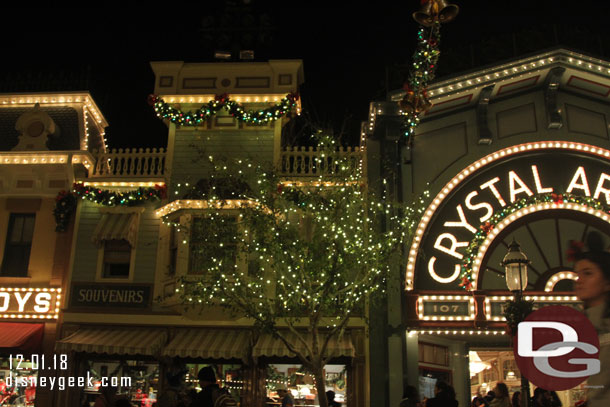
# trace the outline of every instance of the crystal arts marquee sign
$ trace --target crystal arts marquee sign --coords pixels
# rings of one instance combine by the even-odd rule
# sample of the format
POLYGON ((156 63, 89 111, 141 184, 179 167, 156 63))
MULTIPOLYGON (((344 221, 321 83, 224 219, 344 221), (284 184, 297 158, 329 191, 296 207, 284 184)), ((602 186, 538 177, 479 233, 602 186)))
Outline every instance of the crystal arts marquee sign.
MULTIPOLYGON (((457 289, 465 252, 476 233, 486 226, 494 215, 522 198, 556 194, 571 194, 610 206, 610 151, 584 144, 561 142, 541 143, 530 143, 505 149, 492 154, 474 163, 455 176, 443 189, 427 209, 418 227, 409 255, 406 277, 406 289, 413 289, 415 274, 418 289, 457 289)), ((512 222, 523 214, 509 215, 507 221, 512 222)), ((551 204, 536 209, 548 209, 559 208, 551 204)), ((603 212, 595 211, 598 217, 605 216, 603 212)))
POLYGON ((0 287, 0 319, 57 319, 59 311, 61 292, 61 288, 24 288, 0 287))

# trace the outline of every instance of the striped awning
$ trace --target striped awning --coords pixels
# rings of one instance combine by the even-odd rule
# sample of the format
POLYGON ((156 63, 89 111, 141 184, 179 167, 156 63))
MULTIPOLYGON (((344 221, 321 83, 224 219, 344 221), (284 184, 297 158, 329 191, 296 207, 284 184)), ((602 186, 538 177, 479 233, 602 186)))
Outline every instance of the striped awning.
POLYGON ((138 213, 130 212, 132 213, 104 213, 97 226, 94 232, 92 239, 95 244, 101 245, 104 240, 127 240, 133 249, 135 246, 137 235, 137 229, 139 217, 138 213))
MULTIPOLYGON (((253 357, 265 356, 269 357, 273 356, 282 357, 286 356, 291 357, 295 356, 280 339, 275 338, 269 334, 262 334, 253 349, 253 357)), ((335 337, 330 339, 326 350, 325 357, 338 357, 342 356, 353 357, 356 353, 349 334, 345 333, 339 340, 335 337)), ((287 331, 282 333, 285 338, 298 350, 306 353, 305 347, 293 332, 287 331)), ((302 335, 306 342, 310 345, 312 338, 311 334, 304 333, 302 335)), ((322 341, 324 335, 319 335, 319 341, 322 341)))
POLYGON ((156 355, 166 342, 167 336, 163 329, 145 329, 141 328, 127 329, 82 328, 73 334, 57 342, 55 351, 65 353, 70 351, 106 354, 129 355, 156 355))
POLYGON ((174 337, 162 352, 162 356, 189 358, 187 357, 210 359, 244 359, 251 345, 251 332, 246 330, 214 329, 194 329, 181 329, 176 332, 174 337))
POLYGON ((44 328, 44 324, 18 323, 0 323, 0 353, 8 354, 11 353, 30 353, 40 351, 42 342, 44 328))

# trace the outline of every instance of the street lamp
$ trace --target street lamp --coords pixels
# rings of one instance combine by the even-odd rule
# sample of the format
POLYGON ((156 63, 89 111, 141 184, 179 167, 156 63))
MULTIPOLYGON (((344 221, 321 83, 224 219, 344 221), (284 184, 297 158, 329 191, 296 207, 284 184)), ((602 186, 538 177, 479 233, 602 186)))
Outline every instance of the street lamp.
MULTIPOLYGON (((513 335, 516 333, 518 323, 522 322, 532 309, 531 304, 523 299, 523 291, 527 287, 528 279, 527 269, 530 262, 525 254, 521 251, 520 246, 514 238, 513 238, 508 251, 501 264, 505 270, 506 283, 509 290, 513 292, 515 297, 514 301, 509 301, 505 310, 505 317, 513 335)), ((529 386, 529 382, 521 372, 521 407, 530 407, 529 386)))

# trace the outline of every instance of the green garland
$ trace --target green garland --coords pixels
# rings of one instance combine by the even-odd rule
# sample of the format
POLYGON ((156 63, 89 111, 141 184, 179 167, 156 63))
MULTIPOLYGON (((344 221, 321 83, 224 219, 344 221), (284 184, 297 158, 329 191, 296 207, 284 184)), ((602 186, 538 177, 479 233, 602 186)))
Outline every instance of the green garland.
POLYGON ((182 110, 174 108, 160 97, 156 95, 149 95, 149 104, 153 106, 158 117, 162 119, 167 119, 176 124, 184 126, 197 126, 201 125, 223 108, 229 112, 232 116, 241 121, 250 124, 264 124, 275 121, 284 116, 296 106, 299 96, 295 93, 290 93, 280 101, 273 106, 259 110, 246 110, 244 106, 230 99, 227 94, 217 95, 214 100, 210 101, 194 112, 183 112, 182 110))
POLYGON ((431 106, 426 93, 428 84, 435 76, 438 59, 440 55, 439 45, 440 41, 440 24, 437 20, 431 27, 426 27, 420 26, 417 37, 418 41, 417 48, 413 56, 413 62, 409 74, 408 80, 404 85, 405 97, 398 103, 404 115, 403 124, 403 128, 405 139, 410 146, 416 128, 420 121, 419 117, 420 113, 427 111, 431 106))
POLYGON ((86 186, 82 183, 74 183, 71 192, 62 191, 57 195, 55 208, 53 212, 56 220, 56 232, 62 232, 66 230, 71 216, 74 212, 76 208, 76 203, 78 198, 88 200, 104 206, 134 206, 149 201, 159 201, 166 197, 166 185, 157 185, 147 188, 142 187, 135 190, 120 192, 99 189, 90 186, 86 186))
POLYGON ((526 207, 542 203, 574 203, 582 205, 598 210, 610 213, 610 207, 590 197, 585 197, 566 193, 560 194, 551 193, 553 194, 535 195, 520 199, 496 212, 490 219, 481 226, 471 241, 465 252, 463 262, 461 267, 460 282, 459 286, 466 290, 471 290, 474 282, 474 277, 472 273, 472 268, 474 260, 479 252, 480 247, 494 227, 504 219, 517 211, 526 207))

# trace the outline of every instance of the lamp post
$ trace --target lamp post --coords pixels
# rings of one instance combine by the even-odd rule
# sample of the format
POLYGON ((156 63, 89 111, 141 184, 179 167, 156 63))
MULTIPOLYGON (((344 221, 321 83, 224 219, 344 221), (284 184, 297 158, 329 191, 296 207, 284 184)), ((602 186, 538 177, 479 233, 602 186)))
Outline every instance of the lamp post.
MULTIPOLYGON (((505 270, 506 283, 509 290, 513 292, 515 298, 514 301, 508 301, 505 314, 512 335, 516 334, 517 325, 524 320, 531 310, 531 304, 523 299, 523 291, 527 287, 528 279, 527 267, 530 262, 521 250, 519 245, 513 237, 508 252, 501 263, 505 270)), ((530 407, 529 386, 529 381, 521 374, 521 407, 530 407)))

